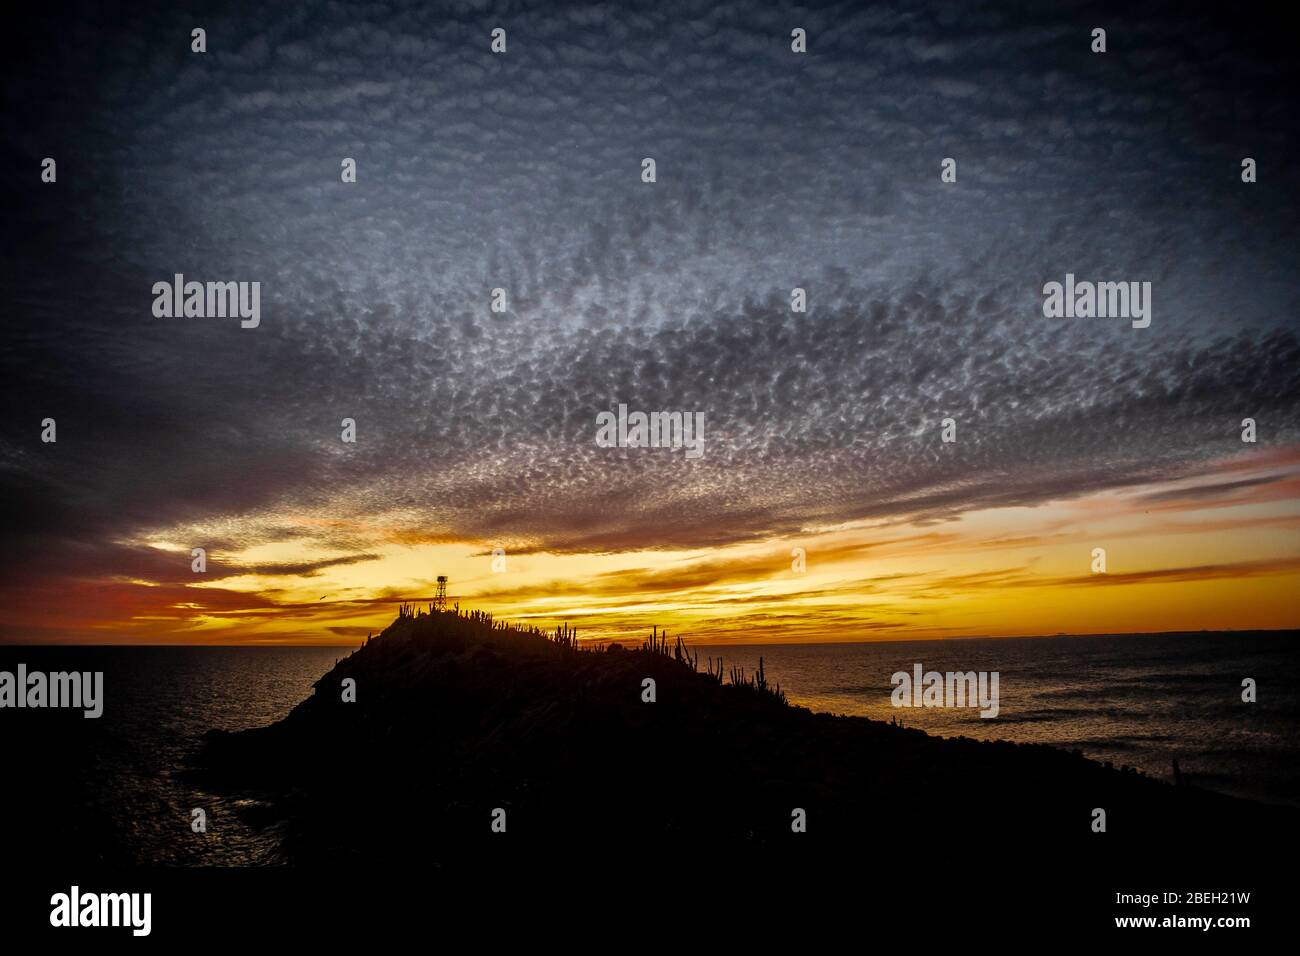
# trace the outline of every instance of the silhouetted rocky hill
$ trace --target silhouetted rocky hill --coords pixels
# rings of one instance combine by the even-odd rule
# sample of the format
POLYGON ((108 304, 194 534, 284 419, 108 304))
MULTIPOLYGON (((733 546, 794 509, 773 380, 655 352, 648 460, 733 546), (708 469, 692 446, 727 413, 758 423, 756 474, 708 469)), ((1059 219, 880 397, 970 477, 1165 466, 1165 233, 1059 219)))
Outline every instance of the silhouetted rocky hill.
POLYGON ((935 853, 939 872, 985 873, 1008 853, 1072 853, 1091 866, 1123 854, 1208 854, 1296 833, 1297 813, 1125 773, 1051 747, 935 738, 919 731, 861 718, 818 714, 786 703, 778 690, 737 672, 724 679, 719 663, 655 636, 639 648, 579 649, 573 634, 506 627, 479 613, 404 610, 390 627, 336 665, 287 718, 267 728, 206 736, 195 773, 204 787, 254 796, 259 823, 283 827, 288 861, 417 859, 434 867, 473 854, 503 854, 544 845, 574 853, 719 853, 733 849, 843 856, 935 853), (1092 832, 1092 810, 1106 809, 1107 833, 1092 832), (795 808, 806 813, 807 833, 791 832, 795 808), (644 679, 655 680, 655 702, 643 701, 644 679), (504 810, 506 833, 493 832, 494 811, 504 810), (344 701, 346 680, 355 681, 355 701, 344 701))

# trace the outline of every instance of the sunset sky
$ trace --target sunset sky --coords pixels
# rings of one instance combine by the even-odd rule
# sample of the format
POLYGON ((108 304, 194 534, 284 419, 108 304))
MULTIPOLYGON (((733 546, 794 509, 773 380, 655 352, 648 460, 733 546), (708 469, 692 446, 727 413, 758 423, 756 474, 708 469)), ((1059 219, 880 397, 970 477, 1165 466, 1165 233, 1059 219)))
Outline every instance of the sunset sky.
POLYGON ((218 20, 133 6, 31 30, 4 85, 7 137, 2 371, 8 392, 0 433, 0 642, 354 643, 393 618, 398 600, 429 600, 436 574, 449 574, 453 597, 512 619, 633 641, 654 623, 701 642, 890 640, 959 636, 1300 627, 1300 366, 1294 68, 1283 42, 1186 7, 1080 6, 1076 14, 984 5, 680 5, 639 5, 379 5, 354 21, 343 6, 262 8, 218 20), (1152 282, 1152 322, 1043 317, 1043 286, 1065 278, 1152 282), (261 326, 223 318, 154 318, 151 287, 180 273, 190 280, 261 282, 261 326), (595 416, 617 408, 704 413, 705 451, 597 447, 595 416), (1108 28, 1108 53, 1089 52, 1092 27, 1108 28), (808 30, 808 54, 790 52, 791 28, 808 30), (207 28, 208 53, 189 52, 193 27, 207 28), (508 29, 508 52, 488 51, 494 26, 508 29), (207 573, 191 572, 190 548, 208 549, 207 573), (57 183, 39 181, 45 156, 58 159, 57 183), (808 313, 790 311, 792 288, 807 289, 808 313), (1258 183, 1240 181, 1245 156, 1258 160, 1258 183), (957 159, 957 183, 939 181, 943 158, 957 159), (342 158, 357 160, 357 183, 340 182, 342 158), (657 183, 641 182, 642 158, 656 159, 657 183), (341 419, 356 420, 357 442, 340 441, 341 419), (57 443, 40 441, 44 418, 57 420, 57 443), (506 313, 488 308, 496 287, 508 292, 506 313), (941 419, 956 421, 957 441, 940 441, 941 419), (1242 442, 1242 419, 1257 421, 1258 441, 1242 442), (1097 547, 1107 550, 1106 574, 1090 571, 1097 547))

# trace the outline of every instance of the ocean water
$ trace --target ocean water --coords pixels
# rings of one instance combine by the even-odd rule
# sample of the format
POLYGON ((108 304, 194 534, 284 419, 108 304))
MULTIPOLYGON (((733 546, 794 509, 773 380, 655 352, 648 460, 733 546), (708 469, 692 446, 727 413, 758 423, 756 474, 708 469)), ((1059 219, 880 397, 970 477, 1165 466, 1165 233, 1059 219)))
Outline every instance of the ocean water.
MULTIPOLYGON (((791 701, 821 711, 892 720, 941 735, 1044 743, 1082 751, 1093 759, 1134 766, 1155 777, 1168 778, 1174 758, 1191 781, 1208 788, 1263 800, 1300 805, 1300 633, 1145 635, 867 644, 698 647, 702 658, 713 655, 752 671, 762 655, 768 682, 780 683, 791 701), (911 670, 917 662, 926 670, 999 672, 999 717, 982 720, 977 709, 892 707, 892 673, 911 670), (1258 681, 1258 703, 1241 702, 1242 678, 1258 681)), ((0 668, 105 671, 105 711, 97 721, 59 713, 56 730, 27 746, 64 749, 69 775, 49 784, 81 824, 106 847, 110 861, 171 865, 261 865, 278 863, 279 833, 246 824, 255 802, 197 791, 178 772, 207 729, 233 730, 265 725, 286 715, 348 648, 0 647, 0 668), (207 812, 209 833, 196 835, 189 826, 194 807, 207 812)), ((24 800, 47 801, 53 795, 9 784, 8 802, 21 814, 24 800)))
POLYGON ((1300 632, 1203 633, 995 639, 837 645, 698 647, 702 658, 721 653, 728 670, 733 662, 751 670, 762 654, 768 682, 779 683, 791 701, 818 711, 892 720, 941 736, 1007 740, 1077 749, 1093 760, 1134 767, 1156 778, 1171 779, 1174 758, 1185 778, 1201 787, 1270 802, 1300 805, 1300 632), (999 675, 999 712, 997 718, 980 718, 978 708, 895 708, 891 702, 894 672, 912 673, 917 662, 927 671, 996 671, 999 675), (1242 679, 1255 679, 1258 699, 1252 704, 1242 702, 1242 679))
MULTIPOLYGON (((60 805, 59 816, 76 815, 87 835, 85 850, 90 857, 112 864, 240 866, 278 864, 279 833, 249 826, 244 820, 254 801, 205 793, 187 784, 179 772, 207 729, 239 730, 273 723, 312 693, 312 684, 353 648, 321 647, 0 647, 0 670, 13 671, 19 661, 32 670, 104 671, 104 713, 94 720, 83 719, 79 713, 47 712, 42 715, 41 737, 26 744, 58 752, 54 765, 64 771, 52 780, 33 779, 31 800, 60 805), (207 814, 208 832, 193 832, 191 811, 197 807, 207 814)), ((16 787, 6 795, 10 816, 24 817, 24 790, 16 787)), ((0 712, 0 725, 13 712, 0 712)), ((45 808, 32 806, 33 815, 45 808)))

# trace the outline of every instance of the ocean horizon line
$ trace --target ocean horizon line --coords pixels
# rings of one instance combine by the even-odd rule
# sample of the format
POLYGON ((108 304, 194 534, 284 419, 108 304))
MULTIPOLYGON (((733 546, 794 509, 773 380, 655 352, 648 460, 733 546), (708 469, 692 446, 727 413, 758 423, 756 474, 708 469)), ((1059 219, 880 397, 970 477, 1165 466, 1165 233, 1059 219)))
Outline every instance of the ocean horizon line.
MULTIPOLYGON (((897 639, 867 639, 787 641, 692 641, 688 634, 673 635, 691 646, 706 647, 800 647, 961 642, 987 640, 1006 641, 1075 638, 1169 637, 1217 634, 1236 636, 1285 634, 1300 631, 1299 624, 1292 627, 1236 629, 1216 629, 1058 633, 1053 634, 1009 635, 988 634, 941 637, 913 637, 897 639)), ((194 643, 170 641, 97 642, 48 642, 38 643, 0 642, 0 647, 46 649, 54 648, 119 647, 153 648, 164 647, 203 649, 264 649, 287 648, 339 649, 356 647, 356 642, 247 641, 224 643, 194 643)), ((621 643, 622 638, 598 638, 578 643, 595 645, 621 643)), ((637 640, 637 634, 632 633, 625 640, 637 640)), ((381 628, 373 636, 383 633, 381 628)))

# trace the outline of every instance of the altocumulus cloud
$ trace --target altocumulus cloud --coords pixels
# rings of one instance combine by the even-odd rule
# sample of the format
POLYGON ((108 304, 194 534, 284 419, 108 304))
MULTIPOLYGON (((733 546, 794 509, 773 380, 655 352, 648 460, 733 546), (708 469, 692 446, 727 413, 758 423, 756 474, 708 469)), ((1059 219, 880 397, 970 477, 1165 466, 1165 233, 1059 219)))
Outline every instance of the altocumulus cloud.
POLYGON ((300 534, 358 552, 381 540, 499 539, 559 551, 714 545, 876 515, 926 519, 1192 474, 1241 448, 1236 425, 1250 414, 1273 443, 1298 438, 1294 183, 1279 167, 1294 108, 1211 16, 1115 8, 1111 54, 1087 53, 1093 11, 1007 11, 997 5, 827 5, 795 12, 764 3, 672 4, 403 4, 240 9, 239 15, 202 15, 136 6, 69 25, 53 10, 21 33, 30 50, 9 63, 4 90, 25 184, 43 155, 60 157, 58 189, 22 186, 6 230, 8 304, 2 372, 13 388, 0 447, 0 481, 11 563, 43 550, 63 569, 92 541, 120 541, 186 523, 222 529, 231 548, 300 534), (1042 318, 1041 285, 1064 274, 1154 282, 1153 325, 1042 318), (617 405, 705 412, 704 458, 594 447, 594 415, 617 405), (262 282, 262 325, 152 318, 149 287, 174 275, 262 282), (1257 185, 1243 187, 1236 173, 1242 154, 1273 159, 1257 185), (44 416, 59 420, 58 451, 33 442, 44 416), (791 27, 809 30, 809 55, 789 52, 791 27), (191 27, 207 28, 209 54, 189 53, 191 27), (490 55, 488 33, 506 27, 510 52, 490 55), (358 444, 338 442, 341 418, 358 421, 358 444), (807 288, 809 313, 791 314, 788 294, 807 288), (939 161, 957 158, 958 183, 940 183, 939 161), (939 444, 941 418, 957 420, 958 442, 939 444), (358 183, 340 183, 341 158, 357 159, 358 183), (507 290, 509 311, 489 312, 491 288, 507 290), (658 183, 639 181, 642 158, 657 160, 658 183), (297 528, 300 514, 328 514, 338 521, 297 528))

